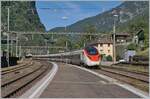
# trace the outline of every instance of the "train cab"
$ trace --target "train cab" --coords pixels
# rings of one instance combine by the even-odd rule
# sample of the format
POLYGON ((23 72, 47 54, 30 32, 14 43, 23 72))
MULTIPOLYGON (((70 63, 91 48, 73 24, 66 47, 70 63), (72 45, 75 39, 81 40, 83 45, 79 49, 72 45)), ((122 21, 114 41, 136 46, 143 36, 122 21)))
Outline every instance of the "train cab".
POLYGON ((97 48, 93 46, 89 46, 85 48, 84 47, 83 54, 83 60, 84 64, 88 65, 89 66, 99 65, 100 63, 101 58, 97 48))

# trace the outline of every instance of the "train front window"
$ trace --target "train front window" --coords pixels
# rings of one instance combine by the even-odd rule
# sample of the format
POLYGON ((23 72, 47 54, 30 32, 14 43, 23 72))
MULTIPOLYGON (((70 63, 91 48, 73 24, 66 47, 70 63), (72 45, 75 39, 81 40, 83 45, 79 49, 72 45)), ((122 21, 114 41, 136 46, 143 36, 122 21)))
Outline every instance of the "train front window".
POLYGON ((98 54, 97 49, 93 47, 90 47, 86 48, 86 49, 88 53, 88 54, 93 55, 94 55, 98 54))

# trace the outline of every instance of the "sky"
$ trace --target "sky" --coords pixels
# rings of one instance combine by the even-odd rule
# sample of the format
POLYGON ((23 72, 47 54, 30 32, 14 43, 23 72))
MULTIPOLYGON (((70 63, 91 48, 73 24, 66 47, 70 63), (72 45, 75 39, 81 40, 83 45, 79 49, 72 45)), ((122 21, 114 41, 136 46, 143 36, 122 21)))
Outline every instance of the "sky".
POLYGON ((121 4, 123 2, 119 1, 36 1, 36 7, 40 20, 44 25, 47 31, 53 28, 58 27, 64 27, 68 25, 70 25, 78 21, 89 17, 94 16, 101 13, 105 11, 107 11, 121 4))

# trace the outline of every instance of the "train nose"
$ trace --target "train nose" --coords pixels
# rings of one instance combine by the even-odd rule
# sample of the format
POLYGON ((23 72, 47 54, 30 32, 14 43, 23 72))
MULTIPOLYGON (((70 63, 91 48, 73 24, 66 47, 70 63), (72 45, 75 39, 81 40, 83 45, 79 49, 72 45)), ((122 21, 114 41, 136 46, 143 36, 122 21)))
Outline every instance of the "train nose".
POLYGON ((88 58, 92 61, 99 61, 100 57, 99 55, 88 55, 88 58))

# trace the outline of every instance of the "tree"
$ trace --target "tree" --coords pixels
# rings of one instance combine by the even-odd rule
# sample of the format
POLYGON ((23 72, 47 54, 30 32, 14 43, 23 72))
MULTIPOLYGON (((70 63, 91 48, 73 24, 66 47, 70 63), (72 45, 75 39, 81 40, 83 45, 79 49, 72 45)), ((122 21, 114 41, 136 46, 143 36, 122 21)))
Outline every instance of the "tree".
POLYGON ((106 57, 107 61, 112 61, 112 57, 113 56, 109 55, 106 57))
POLYGON ((145 37, 144 36, 144 31, 142 29, 138 34, 139 41, 144 41, 145 37))
POLYGON ((132 43, 128 45, 127 48, 129 50, 136 50, 136 45, 132 43))
MULTIPOLYGON (((84 29, 85 29, 85 32, 88 33, 93 34, 97 32, 95 31, 97 31, 95 26, 91 24, 87 24, 84 29)), ((85 38, 87 42, 88 40, 88 42, 95 39, 95 36, 93 35, 89 36, 91 35, 86 35, 85 38)))
MULTIPOLYGON (((95 37, 94 35, 83 35, 82 38, 81 36, 77 42, 76 48, 77 46, 77 48, 81 48, 84 47, 84 44, 88 44, 89 43, 96 38, 95 37)), ((97 31, 95 26, 91 24, 87 24, 84 28, 85 33, 92 34, 97 32, 95 31, 97 31)))

